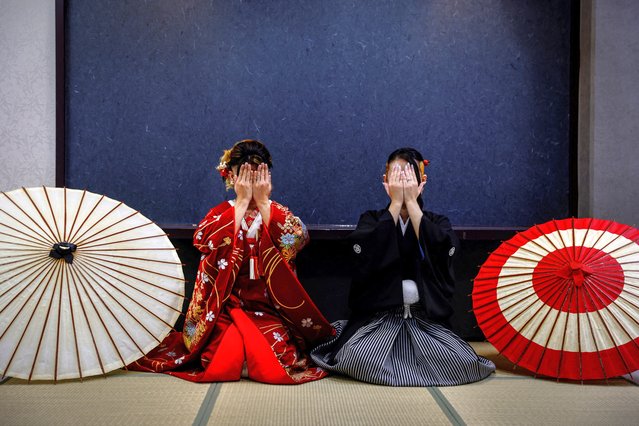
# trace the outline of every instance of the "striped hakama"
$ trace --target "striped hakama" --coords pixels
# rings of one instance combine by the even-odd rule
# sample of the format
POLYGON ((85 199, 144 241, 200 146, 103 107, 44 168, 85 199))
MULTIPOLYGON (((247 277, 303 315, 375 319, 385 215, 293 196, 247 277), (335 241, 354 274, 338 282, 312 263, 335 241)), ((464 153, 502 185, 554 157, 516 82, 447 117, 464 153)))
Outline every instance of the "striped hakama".
POLYGON ((311 351, 311 357, 321 367, 329 371, 349 376, 358 380, 375 384, 394 386, 449 386, 465 384, 481 380, 495 371, 495 365, 490 361, 477 355, 470 346, 451 331, 437 323, 426 320, 423 312, 418 306, 412 306, 410 315, 406 315, 404 307, 376 314, 366 324, 361 327, 339 348, 334 347, 349 321, 344 320, 333 323, 337 333, 334 338, 311 351))

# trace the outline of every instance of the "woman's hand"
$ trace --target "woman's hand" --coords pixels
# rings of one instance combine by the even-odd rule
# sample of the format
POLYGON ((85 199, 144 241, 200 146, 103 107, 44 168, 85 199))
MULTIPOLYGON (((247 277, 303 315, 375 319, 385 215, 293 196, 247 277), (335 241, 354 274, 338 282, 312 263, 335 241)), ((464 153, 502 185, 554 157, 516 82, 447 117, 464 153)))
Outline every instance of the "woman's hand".
POLYGON ((402 172, 402 175, 404 187, 404 191, 405 205, 416 236, 419 240, 420 230, 420 225, 423 214, 421 208, 417 202, 417 198, 421 193, 426 182, 425 175, 422 178, 422 182, 418 184, 415 170, 411 164, 407 164, 402 172))
POLYGON ((263 163, 258 166, 257 170, 252 172, 253 178, 253 198, 262 217, 262 221, 265 226, 268 226, 270 222, 270 208, 269 199, 272 190, 271 177, 267 164, 263 163))
POLYGON ((248 206, 253 196, 252 187, 252 171, 250 165, 247 163, 241 165, 238 171, 238 175, 235 179, 234 186, 234 190, 236 194, 236 203, 248 206))
POLYGON ((268 203, 272 188, 271 177, 268 167, 264 162, 258 166, 257 170, 252 172, 252 190, 253 198, 257 205, 268 203))
POLYGON ((404 202, 403 187, 401 176, 401 169, 396 163, 389 171, 387 175, 384 175, 384 180, 383 185, 391 201, 390 205, 388 209, 396 223, 397 223, 400 211, 404 202))
POLYGON ((423 177, 421 183, 418 184, 415 171, 412 165, 409 162, 401 172, 404 186, 404 201, 407 205, 412 202, 416 202, 417 198, 421 193, 425 184, 425 180, 423 177))
POLYGON ((401 207, 404 202, 403 186, 401 178, 401 168, 396 164, 389 170, 388 174, 384 176, 385 180, 383 184, 387 194, 391 200, 391 204, 397 204, 401 207))
POLYGON ((252 184, 251 180, 252 176, 250 164, 246 163, 239 166, 237 177, 233 176, 234 184, 234 190, 236 194, 236 200, 234 208, 235 210, 235 233, 237 233, 240 228, 242 219, 244 216, 252 198, 252 184))

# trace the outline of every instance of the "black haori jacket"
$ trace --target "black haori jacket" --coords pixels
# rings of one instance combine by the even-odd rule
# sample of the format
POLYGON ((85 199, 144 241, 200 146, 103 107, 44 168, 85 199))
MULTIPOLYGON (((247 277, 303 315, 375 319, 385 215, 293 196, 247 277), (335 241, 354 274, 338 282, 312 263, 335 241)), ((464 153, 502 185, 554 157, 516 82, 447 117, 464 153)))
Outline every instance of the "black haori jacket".
MULTIPOLYGON (((424 210, 419 229, 419 240, 416 235, 410 222, 403 237, 399 221, 396 225, 388 209, 375 211, 367 211, 361 215, 356 230, 349 236, 355 259, 349 302, 352 313, 350 322, 362 324, 376 312, 394 309, 403 305, 402 279, 412 279, 417 283, 420 299, 420 303, 429 319, 449 327, 449 319, 453 312, 451 303, 455 282, 452 264, 459 249, 459 241, 454 232, 447 217, 424 210)), ((357 324, 349 324, 349 328, 357 324)))

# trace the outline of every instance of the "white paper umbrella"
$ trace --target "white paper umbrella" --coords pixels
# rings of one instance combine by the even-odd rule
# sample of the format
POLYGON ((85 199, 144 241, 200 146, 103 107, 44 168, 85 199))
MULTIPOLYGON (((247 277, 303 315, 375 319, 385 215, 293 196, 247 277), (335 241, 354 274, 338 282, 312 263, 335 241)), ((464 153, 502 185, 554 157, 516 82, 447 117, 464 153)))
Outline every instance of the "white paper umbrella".
POLYGON ((79 190, 40 187, 17 190, 0 194, 0 375, 33 380, 61 380, 103 374, 133 362, 158 345, 169 332, 180 314, 184 295, 184 278, 181 264, 174 247, 161 229, 141 214, 122 203, 101 195, 79 190))

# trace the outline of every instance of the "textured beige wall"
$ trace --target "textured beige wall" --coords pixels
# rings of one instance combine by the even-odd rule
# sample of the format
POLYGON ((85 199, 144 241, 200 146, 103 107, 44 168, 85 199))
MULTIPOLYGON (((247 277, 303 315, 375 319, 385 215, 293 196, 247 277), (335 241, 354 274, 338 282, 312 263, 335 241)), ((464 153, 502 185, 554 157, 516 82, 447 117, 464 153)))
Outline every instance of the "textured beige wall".
POLYGON ((580 215, 610 219, 639 227, 639 106, 639 15, 639 2, 635 0, 583 0, 582 5, 586 13, 582 13, 582 58, 580 100, 580 215), (589 25, 589 34, 584 35, 584 31, 589 25))
POLYGON ((592 112, 592 71, 594 36, 592 6, 593 0, 582 0, 580 14, 580 54, 579 87, 578 134, 578 217, 592 217, 592 174, 590 169, 592 161, 592 125, 593 121, 592 112))
POLYGON ((0 192, 23 186, 55 185, 55 0, 0 0, 0 192))

